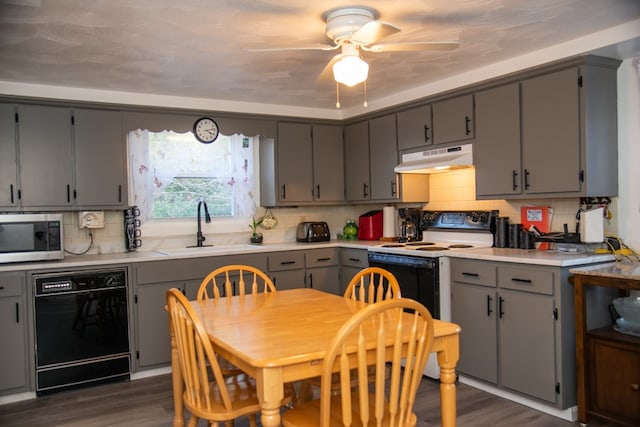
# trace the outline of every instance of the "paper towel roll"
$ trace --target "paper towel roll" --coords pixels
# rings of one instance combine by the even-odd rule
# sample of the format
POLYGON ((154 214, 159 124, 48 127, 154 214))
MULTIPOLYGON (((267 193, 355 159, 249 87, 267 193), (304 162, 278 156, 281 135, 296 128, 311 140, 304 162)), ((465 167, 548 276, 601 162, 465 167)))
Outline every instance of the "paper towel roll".
POLYGON ((396 226, 396 221, 397 215, 395 207, 391 206, 384 206, 383 209, 383 238, 392 238, 396 237, 397 233, 396 226))

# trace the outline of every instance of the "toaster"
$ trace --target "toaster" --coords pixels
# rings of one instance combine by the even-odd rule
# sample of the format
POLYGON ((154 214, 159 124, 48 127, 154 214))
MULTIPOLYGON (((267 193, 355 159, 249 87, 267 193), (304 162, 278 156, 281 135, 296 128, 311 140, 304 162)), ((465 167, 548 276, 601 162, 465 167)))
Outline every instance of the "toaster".
POLYGON ((302 222, 297 225, 296 240, 298 242, 315 242, 330 241, 330 233, 328 225, 326 222, 302 222))

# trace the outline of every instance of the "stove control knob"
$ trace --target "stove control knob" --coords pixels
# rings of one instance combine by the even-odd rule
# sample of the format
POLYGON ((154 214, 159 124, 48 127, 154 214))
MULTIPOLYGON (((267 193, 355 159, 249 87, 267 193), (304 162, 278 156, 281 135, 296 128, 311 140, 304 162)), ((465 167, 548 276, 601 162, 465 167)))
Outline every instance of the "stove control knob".
POLYGON ((477 223, 480 218, 480 214, 476 212, 471 212, 469 216, 470 217, 470 221, 475 223, 476 221, 477 223))

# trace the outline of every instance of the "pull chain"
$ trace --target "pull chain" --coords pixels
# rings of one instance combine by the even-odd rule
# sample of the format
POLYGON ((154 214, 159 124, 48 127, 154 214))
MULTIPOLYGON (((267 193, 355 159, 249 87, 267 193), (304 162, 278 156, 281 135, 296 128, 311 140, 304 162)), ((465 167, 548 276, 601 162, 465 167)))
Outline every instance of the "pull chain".
POLYGON ((336 80, 336 108, 340 109, 339 108, 341 107, 340 103, 339 92, 339 84, 336 80))
POLYGON ((364 99, 363 107, 368 107, 367 96, 367 86, 366 79, 363 83, 364 99))

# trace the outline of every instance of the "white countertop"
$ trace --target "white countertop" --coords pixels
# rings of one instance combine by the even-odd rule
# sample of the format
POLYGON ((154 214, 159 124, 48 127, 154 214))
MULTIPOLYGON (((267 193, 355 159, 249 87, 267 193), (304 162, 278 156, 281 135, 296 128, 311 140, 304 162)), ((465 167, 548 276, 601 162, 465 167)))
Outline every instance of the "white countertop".
MULTIPOLYGON (((218 256, 240 254, 338 247, 343 248, 366 249, 370 247, 380 245, 381 241, 343 240, 333 240, 328 242, 306 243, 289 242, 273 243, 266 243, 259 245, 245 244, 188 248, 159 249, 152 251, 82 255, 68 255, 62 260, 57 261, 14 263, 0 265, 0 272, 88 267, 112 264, 119 264, 210 256, 218 256)), ((574 266, 606 262, 616 260, 613 255, 596 255, 564 253, 549 251, 544 251, 498 248, 477 248, 473 249, 461 249, 447 253, 447 257, 556 266, 574 266)))
POLYGON ((615 256, 611 254, 598 254, 576 253, 559 252, 557 251, 498 248, 490 247, 492 248, 482 248, 459 250, 446 255, 453 258, 460 258, 481 260, 510 262, 565 267, 589 264, 602 263, 615 260, 615 256))
POLYGON ((588 276, 599 276, 619 279, 640 280, 640 262, 635 262, 623 261, 603 265, 585 266, 569 269, 570 273, 588 276))

